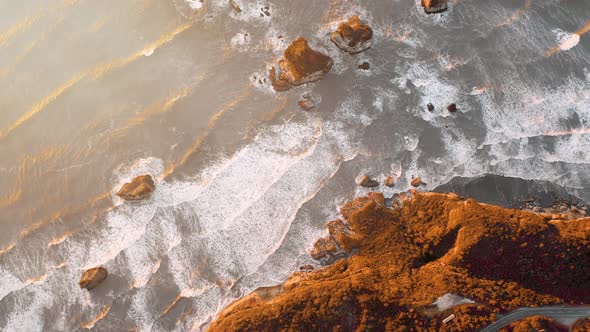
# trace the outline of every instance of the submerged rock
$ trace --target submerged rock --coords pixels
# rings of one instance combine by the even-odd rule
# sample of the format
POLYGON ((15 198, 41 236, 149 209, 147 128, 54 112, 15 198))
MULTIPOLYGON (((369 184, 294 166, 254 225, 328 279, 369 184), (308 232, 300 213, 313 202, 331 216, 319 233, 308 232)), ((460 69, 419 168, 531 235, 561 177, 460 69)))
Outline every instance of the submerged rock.
POLYGON ((351 54, 356 54, 368 49, 372 46, 373 31, 370 27, 362 22, 359 17, 355 15, 349 18, 347 22, 341 23, 335 31, 331 35, 330 39, 341 49, 351 54))
POLYGON ((447 11, 448 7, 447 2, 449 1, 447 0, 421 0, 421 3, 424 8, 424 11, 428 14, 432 14, 441 13, 447 11))
MULTIPOLYGON (((301 36, 291 44, 284 52, 284 56, 279 62, 280 73, 277 82, 278 87, 283 87, 287 83, 296 86, 322 79, 329 71, 333 65, 333 60, 328 56, 311 49, 306 39, 301 36)), ((273 87, 277 88, 273 82, 273 87)))
POLYGON ((118 196, 126 200, 142 200, 150 197, 152 193, 155 189, 155 185, 151 175, 143 175, 135 178, 130 182, 123 185, 123 187, 117 192, 117 196, 118 196))
POLYGON ((359 183, 361 186, 366 187, 377 187, 379 186, 379 182, 376 181, 370 178, 370 177, 366 175, 362 177, 359 183))
POLYGON ((90 290, 96 287, 100 284, 107 278, 108 274, 107 270, 102 267, 93 268, 88 270, 83 273, 79 282, 80 287, 90 290))

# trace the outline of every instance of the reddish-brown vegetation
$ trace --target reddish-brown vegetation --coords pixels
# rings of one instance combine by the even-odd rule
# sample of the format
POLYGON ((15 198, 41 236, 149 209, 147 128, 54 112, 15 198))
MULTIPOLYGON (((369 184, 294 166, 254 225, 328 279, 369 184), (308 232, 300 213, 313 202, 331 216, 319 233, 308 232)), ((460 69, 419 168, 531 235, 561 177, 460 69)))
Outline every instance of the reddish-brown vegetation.
POLYGON ((575 322, 572 327, 572 332, 585 332, 590 331, 590 318, 584 318, 586 319, 581 319, 575 322))
POLYGON ((418 193, 404 201, 401 207, 393 209, 385 208, 382 194, 373 194, 346 204, 341 210, 344 221, 334 221, 329 224, 330 235, 321 243, 323 251, 353 254, 326 267, 308 272, 297 272, 271 296, 264 292, 256 291, 226 308, 211 326, 211 331, 476 331, 493 321, 496 312, 506 312, 521 307, 587 301, 590 297, 590 246, 589 235, 590 219, 562 222, 554 222, 539 214, 481 204, 471 199, 464 201, 454 195, 418 193), (472 299, 475 304, 463 304, 442 312, 433 308, 432 303, 445 293, 453 293, 472 299), (457 317, 445 325, 441 320, 452 313, 457 317))

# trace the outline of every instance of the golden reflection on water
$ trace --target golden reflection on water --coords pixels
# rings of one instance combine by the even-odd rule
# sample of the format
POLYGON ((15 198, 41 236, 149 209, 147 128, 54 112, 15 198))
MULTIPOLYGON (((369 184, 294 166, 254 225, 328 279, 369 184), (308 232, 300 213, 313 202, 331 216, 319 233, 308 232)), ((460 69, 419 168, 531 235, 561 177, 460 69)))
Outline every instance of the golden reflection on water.
POLYGON ((112 70, 125 66, 143 56, 151 54, 157 49, 173 40, 175 36, 185 31, 194 25, 190 22, 182 25, 170 32, 165 33, 157 40, 148 44, 141 50, 125 58, 121 58, 105 64, 100 65, 78 74, 65 83, 55 89, 49 94, 33 105, 30 110, 23 115, 12 124, 0 132, 0 140, 4 139, 15 130, 44 110, 50 104, 60 96, 85 78, 91 78, 97 80, 101 78, 112 70))

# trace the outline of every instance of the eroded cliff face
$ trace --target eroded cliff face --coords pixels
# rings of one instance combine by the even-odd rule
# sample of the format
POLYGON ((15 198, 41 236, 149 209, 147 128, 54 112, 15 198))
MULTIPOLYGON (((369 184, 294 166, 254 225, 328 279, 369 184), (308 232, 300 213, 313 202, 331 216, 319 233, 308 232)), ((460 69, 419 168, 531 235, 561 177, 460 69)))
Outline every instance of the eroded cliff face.
POLYGON ((428 331, 475 331, 490 323, 494 318, 494 313, 509 311, 524 306, 587 302, 590 297, 590 243, 589 238, 590 218, 568 221, 556 221, 545 215, 481 204, 452 195, 428 193, 417 193, 408 196, 395 208, 386 208, 382 194, 373 194, 346 204, 341 210, 343 223, 331 222, 328 240, 336 243, 326 249, 349 253, 348 257, 314 271, 294 273, 289 280, 270 293, 257 291, 237 301, 221 312, 208 331, 269 331, 292 330, 319 331, 423 330, 428 331), (457 294, 476 302, 441 311, 431 306, 435 300, 448 293, 457 294), (452 313, 457 317, 444 325, 441 320, 452 313))

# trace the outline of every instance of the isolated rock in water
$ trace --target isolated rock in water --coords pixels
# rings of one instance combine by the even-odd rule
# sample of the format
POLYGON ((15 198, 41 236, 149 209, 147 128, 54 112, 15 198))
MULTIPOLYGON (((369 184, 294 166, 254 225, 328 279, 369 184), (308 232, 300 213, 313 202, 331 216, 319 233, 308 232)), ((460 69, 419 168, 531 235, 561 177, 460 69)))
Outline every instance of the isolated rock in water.
POLYGON ((428 14, 433 14, 445 12, 448 8, 447 4, 448 0, 421 0, 421 3, 424 8, 424 11, 428 14))
POLYGON ((432 110, 433 112, 435 108, 433 104, 432 103, 428 103, 427 106, 428 111, 432 112, 432 110))
POLYGON ((341 49, 351 54, 356 54, 368 49, 372 46, 373 31, 370 27, 362 22, 359 17, 355 15, 349 18, 347 22, 342 23, 338 26, 337 30, 332 33, 330 39, 341 49))
POLYGON ((106 269, 102 267, 94 268, 88 270, 83 273, 79 282, 80 287, 90 290, 96 287, 106 279, 108 275, 108 273, 106 269))
POLYGON ((389 175, 385 181, 385 185, 388 187, 393 187, 395 183, 393 177, 390 176, 389 175))
POLYGON ((426 185, 422 180, 420 177, 416 177, 418 178, 414 178, 411 182, 411 185, 414 187, 418 187, 422 185, 426 185))
POLYGON ((368 176, 367 177, 366 175, 362 177, 359 183, 361 186, 366 187, 375 187, 379 186, 379 183, 368 176))
POLYGON ((315 107, 315 105, 313 101, 309 99, 304 99, 306 100, 302 100, 298 101, 298 104, 303 110, 308 111, 309 111, 315 107))
POLYGON ((279 81, 285 81, 296 86, 322 79, 329 71, 333 64, 333 60, 328 56, 313 50, 309 46, 307 40, 301 37, 294 41, 284 52, 284 58, 279 61, 279 65, 281 72, 279 75, 279 81))
POLYGON ((453 104, 448 105, 447 110, 452 113, 456 112, 458 109, 456 104, 455 103, 451 103, 453 104))
POLYGON ((369 70, 370 68, 370 64, 367 62, 363 62, 362 64, 358 65, 358 69, 365 70, 369 70))
POLYGON ((241 13, 242 10, 241 9, 237 3, 236 4, 235 0, 229 0, 230 5, 232 9, 238 13, 241 13))
POLYGON ((143 175, 135 178, 130 182, 125 184, 117 193, 117 197, 118 196, 126 200, 142 200, 150 197, 152 193, 155 189, 155 185, 151 175, 143 175))

